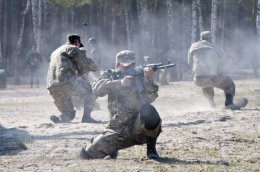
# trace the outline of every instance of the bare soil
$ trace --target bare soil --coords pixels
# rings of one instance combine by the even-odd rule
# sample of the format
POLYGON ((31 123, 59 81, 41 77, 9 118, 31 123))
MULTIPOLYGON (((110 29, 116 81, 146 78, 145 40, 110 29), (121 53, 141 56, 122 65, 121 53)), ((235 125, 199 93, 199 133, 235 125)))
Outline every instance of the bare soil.
POLYGON ((97 99, 102 109, 92 112, 95 119, 102 120, 102 124, 90 124, 80 123, 83 111, 78 109, 76 117, 71 123, 65 124, 53 124, 49 119, 50 115, 59 113, 45 87, 31 89, 28 85, 18 86, 11 85, 5 90, 0 90, 0 171, 70 171, 163 171, 259 171, 260 165, 260 81, 256 79, 248 79, 246 80, 236 80, 237 93, 237 97, 247 97, 249 101, 248 106, 240 110, 234 111, 222 109, 224 100, 223 92, 220 90, 216 90, 216 100, 218 108, 213 110, 209 108, 199 88, 195 86, 190 81, 182 82, 174 82, 169 85, 160 87, 159 98, 153 103, 159 112, 163 121, 163 131, 158 139, 157 149, 161 157, 159 160, 149 160, 146 158, 146 146, 136 146, 119 151, 119 157, 115 160, 108 159, 104 160, 82 160, 79 156, 79 151, 84 145, 88 145, 92 137, 103 131, 108 122, 108 114, 106 106, 106 97, 97 99))

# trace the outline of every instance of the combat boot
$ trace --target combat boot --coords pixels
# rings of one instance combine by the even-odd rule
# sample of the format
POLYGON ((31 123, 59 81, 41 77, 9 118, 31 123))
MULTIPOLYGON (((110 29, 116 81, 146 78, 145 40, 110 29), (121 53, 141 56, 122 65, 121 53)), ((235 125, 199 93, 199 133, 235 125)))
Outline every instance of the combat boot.
POLYGON ((156 150, 156 142, 157 138, 151 137, 146 137, 147 151, 147 158, 152 159, 156 159, 160 158, 156 150))
POLYGON ((116 151, 110 154, 111 159, 116 159, 118 155, 118 151, 116 151))
POLYGON ((226 106, 233 105, 234 104, 233 101, 233 96, 229 94, 224 95, 226 96, 225 105, 226 106))
POLYGON ((238 106, 233 103, 233 96, 229 94, 226 94, 225 107, 225 109, 238 110, 240 109, 238 106))
POLYGON ((91 157, 88 152, 87 152, 85 148, 82 148, 80 152, 80 157, 83 159, 91 159, 91 157))
POLYGON ((91 114, 92 110, 89 108, 84 108, 84 111, 82 119, 82 123, 100 123, 100 121, 98 121, 92 118, 90 114, 91 114))
POLYGON ((112 159, 116 159, 118 155, 118 151, 114 151, 116 152, 111 153, 104 158, 105 160, 112 159))
POLYGON ((54 115, 53 114, 50 118, 52 122, 53 121, 55 123, 67 123, 74 119, 75 117, 76 111, 71 111, 73 112, 69 112, 61 114, 59 117, 54 115))
POLYGON ((54 115, 53 114, 50 118, 51 121, 55 123, 61 123, 61 119, 58 117, 54 115))

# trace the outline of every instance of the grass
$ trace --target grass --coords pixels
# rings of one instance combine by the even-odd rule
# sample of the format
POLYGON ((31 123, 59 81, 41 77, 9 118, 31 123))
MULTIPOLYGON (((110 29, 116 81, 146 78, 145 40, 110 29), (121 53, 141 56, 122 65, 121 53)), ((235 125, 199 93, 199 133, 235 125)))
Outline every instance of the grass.
POLYGON ((16 142, 18 147, 23 150, 27 150, 28 149, 26 145, 26 140, 19 140, 16 142))
POLYGON ((252 134, 240 132, 241 133, 236 133, 236 134, 232 139, 231 137, 231 141, 242 142, 255 143, 255 140, 257 136, 255 136, 252 134))
POLYGON ((218 156, 218 150, 215 149, 217 148, 211 148, 207 147, 201 152, 203 153, 207 156, 216 157, 218 156))
POLYGON ((211 166, 207 167, 207 170, 205 171, 209 172, 213 172, 218 171, 216 166, 211 166))
POLYGON ((251 158, 245 161, 252 164, 258 163, 257 162, 259 161, 255 158, 251 158))
POLYGON ((1 146, 0 147, 2 151, 3 154, 8 154, 8 153, 13 151, 28 150, 27 146, 25 145, 29 142, 27 140, 23 140, 9 139, 5 140, 7 139, 0 140, 4 143, 1 143, 0 141, 1 146))

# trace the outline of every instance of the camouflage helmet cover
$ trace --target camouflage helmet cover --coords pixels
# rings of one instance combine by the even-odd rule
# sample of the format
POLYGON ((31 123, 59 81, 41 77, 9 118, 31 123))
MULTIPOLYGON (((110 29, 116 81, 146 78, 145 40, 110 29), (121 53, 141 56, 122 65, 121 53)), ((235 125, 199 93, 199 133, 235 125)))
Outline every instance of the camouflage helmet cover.
POLYGON ((124 66, 130 66, 128 65, 136 63, 135 54, 135 52, 127 50, 123 50, 119 52, 116 55, 116 62, 117 62, 123 65, 124 66))
POLYGON ((200 36, 200 40, 210 40, 211 38, 211 32, 209 31, 205 31, 201 32, 200 36))

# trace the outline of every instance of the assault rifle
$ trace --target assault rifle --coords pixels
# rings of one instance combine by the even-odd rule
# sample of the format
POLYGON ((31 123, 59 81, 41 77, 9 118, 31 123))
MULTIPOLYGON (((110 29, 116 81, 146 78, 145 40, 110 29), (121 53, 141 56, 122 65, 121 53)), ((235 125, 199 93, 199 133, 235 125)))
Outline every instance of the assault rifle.
POLYGON ((152 68, 153 71, 155 71, 159 69, 163 69, 173 67, 177 65, 173 64, 170 64, 164 65, 161 63, 158 63, 154 64, 150 64, 139 66, 133 69, 130 69, 126 71, 122 72, 114 72, 112 75, 112 79, 115 80, 121 79, 125 77, 126 76, 132 76, 133 78, 133 86, 135 90, 136 88, 139 93, 143 93, 144 89, 144 68, 148 67, 152 68))

